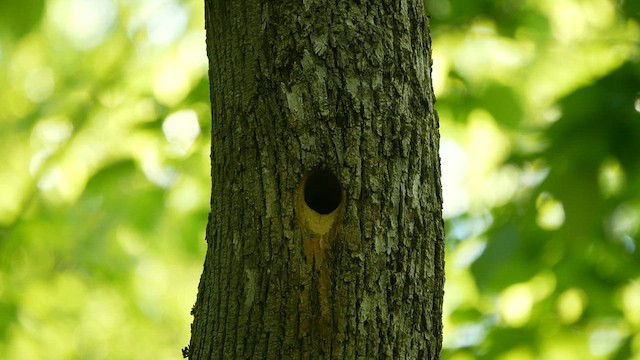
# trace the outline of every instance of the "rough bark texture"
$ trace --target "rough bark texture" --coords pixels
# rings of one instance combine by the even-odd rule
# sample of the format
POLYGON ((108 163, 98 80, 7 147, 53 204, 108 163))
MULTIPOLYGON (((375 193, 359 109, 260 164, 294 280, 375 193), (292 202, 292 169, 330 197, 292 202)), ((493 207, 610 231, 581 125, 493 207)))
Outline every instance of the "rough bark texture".
POLYGON ((196 303, 188 356, 193 359, 439 359, 442 333, 441 319, 444 275, 438 124, 430 75, 431 62, 429 33, 422 0, 349 1, 345 0, 205 0, 213 124, 212 135, 212 200, 207 235, 208 248, 196 303), (338 208, 329 214, 318 214, 309 209, 300 186, 315 169, 324 169, 336 176, 341 186, 338 208), (330 226, 330 231, 308 229, 315 226, 330 226), (316 220, 305 222, 305 216, 317 216, 316 220))

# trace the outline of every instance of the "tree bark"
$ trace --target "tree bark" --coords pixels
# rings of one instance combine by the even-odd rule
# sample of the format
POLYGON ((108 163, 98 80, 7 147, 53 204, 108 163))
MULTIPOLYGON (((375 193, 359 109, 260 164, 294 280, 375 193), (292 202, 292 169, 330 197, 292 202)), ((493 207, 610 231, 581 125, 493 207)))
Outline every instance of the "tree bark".
POLYGON ((442 339, 443 257, 443 232, 438 123, 432 86, 429 29, 421 0, 348 1, 344 0, 205 0, 212 111, 212 198, 207 234, 208 247, 197 299, 188 356, 197 359, 439 359, 442 339))

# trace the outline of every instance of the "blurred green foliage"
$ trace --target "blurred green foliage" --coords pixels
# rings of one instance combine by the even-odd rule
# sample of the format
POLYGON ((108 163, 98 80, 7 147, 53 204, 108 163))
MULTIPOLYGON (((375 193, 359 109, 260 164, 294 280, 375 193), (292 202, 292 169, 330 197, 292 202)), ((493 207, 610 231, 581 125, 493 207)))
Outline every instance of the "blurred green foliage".
POLYGON ((0 359, 181 359, 180 349, 188 344, 191 318, 189 311, 194 302, 205 250, 204 236, 209 204, 209 142, 210 127, 203 5, 200 1, 58 0, 2 1, 0 5, 0 150, 3 158, 0 175, 0 359))
POLYGON ((492 1, 434 0, 425 2, 432 16, 435 85, 441 121, 445 211, 448 229, 447 282, 445 292, 445 359, 640 359, 640 255, 638 247, 640 224, 640 6, 632 1, 582 0, 492 1))
MULTIPOLYGON (((0 2, 0 149, 3 159, 0 174, 0 359, 175 359, 189 340, 190 308, 194 302, 205 249, 204 237, 209 201, 209 109, 202 1, 158 0, 31 0, 0 2)), ((638 247, 640 224, 640 7, 635 0, 429 0, 425 2, 431 21, 434 55, 433 76, 441 121, 443 178, 448 237, 444 359, 640 359, 640 257, 638 247)))

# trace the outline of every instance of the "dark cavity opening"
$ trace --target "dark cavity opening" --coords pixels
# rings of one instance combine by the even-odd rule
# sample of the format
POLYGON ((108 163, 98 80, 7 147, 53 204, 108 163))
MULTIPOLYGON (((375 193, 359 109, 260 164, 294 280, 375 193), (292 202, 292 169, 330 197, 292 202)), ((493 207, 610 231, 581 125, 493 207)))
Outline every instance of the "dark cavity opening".
POLYGON ((313 210, 320 214, 328 214, 337 209, 341 202, 342 198, 342 187, 337 177, 332 172, 322 169, 321 170, 317 170, 310 174, 305 183, 304 188, 304 199, 306 204, 313 210))

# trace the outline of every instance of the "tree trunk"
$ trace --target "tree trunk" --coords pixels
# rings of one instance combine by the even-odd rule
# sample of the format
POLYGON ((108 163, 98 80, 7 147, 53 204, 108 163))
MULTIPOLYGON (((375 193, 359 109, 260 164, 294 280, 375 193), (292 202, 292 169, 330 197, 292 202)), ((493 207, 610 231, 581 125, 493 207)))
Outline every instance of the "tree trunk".
POLYGON ((335 1, 321 0, 205 0, 212 111, 212 198, 207 234, 208 248, 196 303, 188 356, 197 359, 439 359, 442 338, 443 246, 438 124, 430 75, 431 62, 428 24, 421 0, 335 1))

